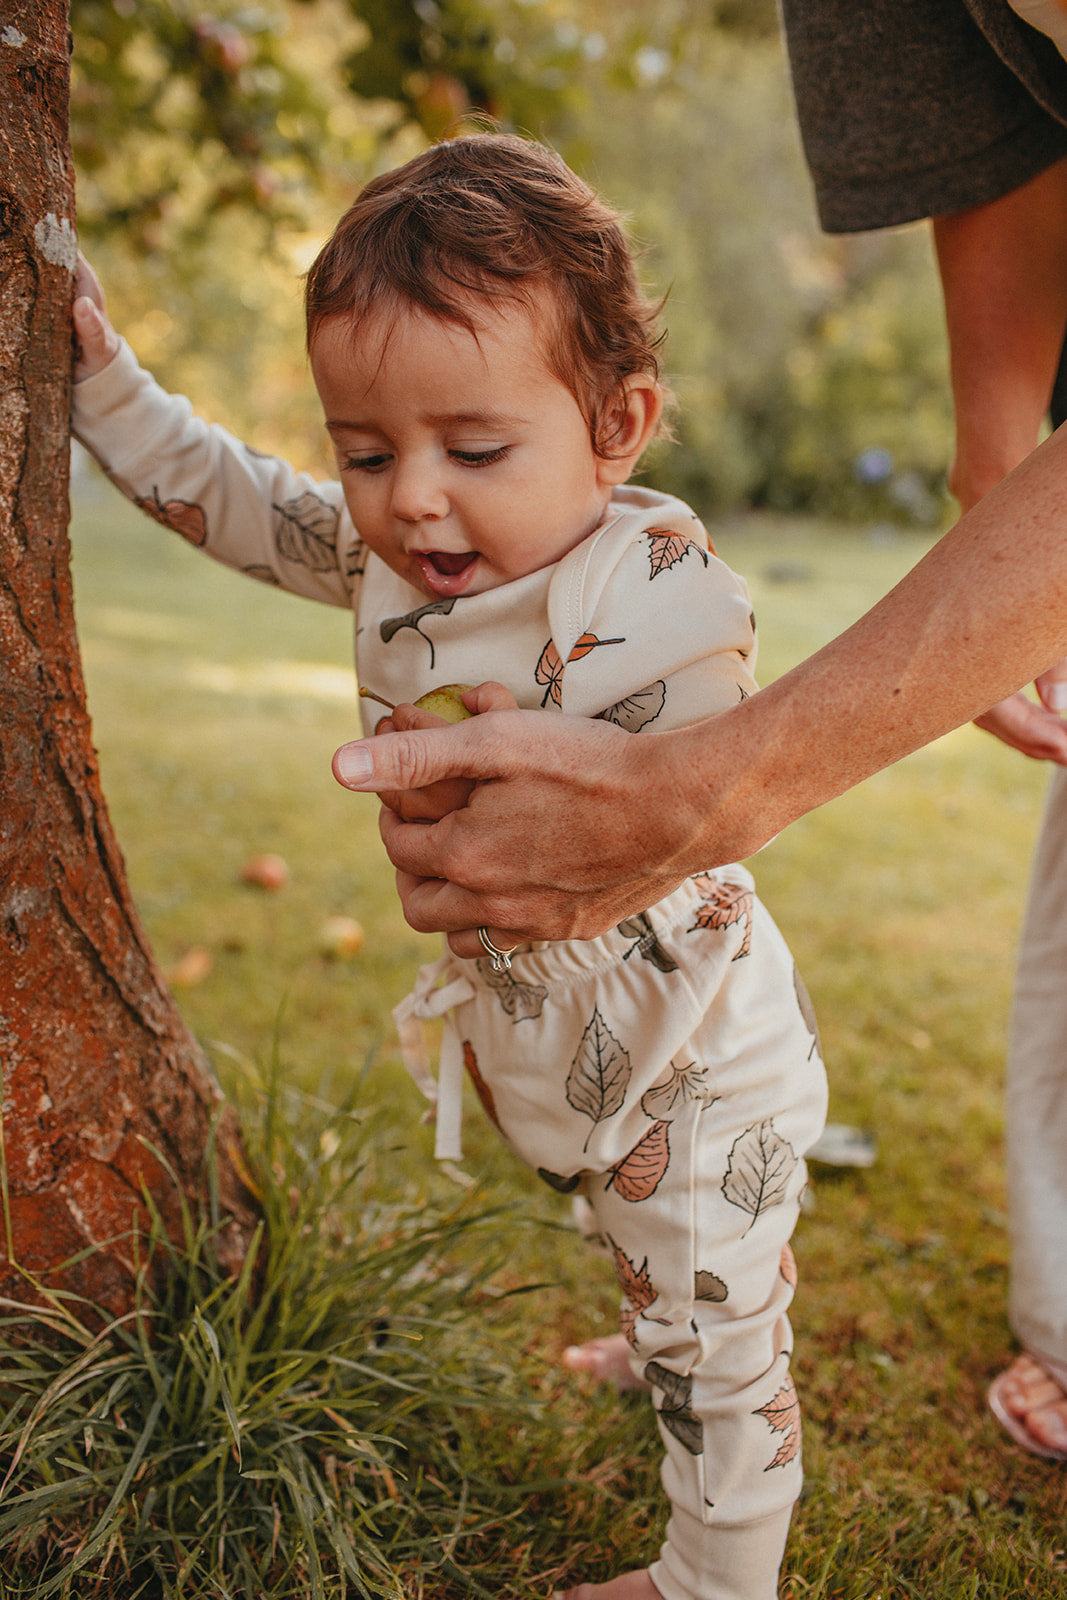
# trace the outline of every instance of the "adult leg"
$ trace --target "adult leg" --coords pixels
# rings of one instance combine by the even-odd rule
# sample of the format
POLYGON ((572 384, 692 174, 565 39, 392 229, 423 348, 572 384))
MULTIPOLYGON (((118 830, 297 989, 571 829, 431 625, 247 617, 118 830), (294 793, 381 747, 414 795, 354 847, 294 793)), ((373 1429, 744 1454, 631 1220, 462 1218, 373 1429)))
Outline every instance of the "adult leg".
POLYGON ((1010 1313, 1013 1329, 1032 1360, 1022 1359, 995 1383, 990 1401, 1022 1425, 1015 1436, 1032 1448, 1067 1454, 1067 1278, 1061 1265, 1067 1236, 1067 771, 1057 770, 1051 782, 1023 926, 1009 1050, 1006 1119, 1010 1226, 1012 1247, 1010 1313))

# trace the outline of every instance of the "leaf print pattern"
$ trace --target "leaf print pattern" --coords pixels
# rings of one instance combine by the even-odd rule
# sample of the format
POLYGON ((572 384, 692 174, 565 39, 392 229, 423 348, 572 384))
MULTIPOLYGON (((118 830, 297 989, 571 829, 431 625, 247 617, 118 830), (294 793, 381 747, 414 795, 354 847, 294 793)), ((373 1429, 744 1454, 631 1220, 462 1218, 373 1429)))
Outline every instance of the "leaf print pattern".
POLYGON ((179 499, 172 499, 165 502, 160 500, 158 488, 153 487, 152 496, 134 499, 135 505, 154 520, 176 532, 194 547, 201 548, 208 538, 207 519, 202 507, 195 503, 179 499))
POLYGON ((703 1429, 699 1418, 692 1408, 692 1376, 678 1376, 660 1362, 652 1361, 645 1366, 644 1375, 647 1381, 662 1392, 663 1404, 656 1409, 664 1428, 674 1436, 692 1456, 703 1454, 703 1429))
POLYGON ((633 938, 636 942, 622 956, 626 961, 636 952, 644 959, 649 961, 662 973, 677 971, 678 965, 658 941, 647 913, 642 913, 627 919, 616 926, 624 938, 633 938))
POLYGON ((670 1119, 682 1106, 698 1100, 705 1106, 710 1106, 719 1098, 710 1088, 709 1069, 694 1062, 682 1068, 672 1068, 670 1077, 666 1083, 654 1085, 644 1094, 641 1101, 642 1110, 652 1119, 670 1119))
POLYGON ((670 1160, 669 1121, 659 1121, 654 1124, 622 1161, 612 1168, 607 1187, 613 1187, 621 1199, 635 1203, 647 1199, 654 1193, 667 1170, 670 1160))
POLYGON ((657 1295, 650 1278, 647 1255, 639 1270, 621 1248, 609 1238, 617 1282, 622 1292, 630 1303, 638 1310, 643 1311, 655 1301, 657 1295))
POLYGON ((241 568, 242 572, 252 578, 269 586, 281 588, 280 580, 272 568, 264 564, 251 564, 241 568))
POLYGON ((273 505, 275 545, 281 558, 319 572, 333 571, 337 565, 336 539, 339 521, 339 511, 309 490, 293 500, 273 505))
POLYGON ((464 1039, 462 1047, 465 1067, 487 1116, 499 1131, 501 1126, 495 1106, 492 1090, 481 1074, 476 1055, 471 1042, 464 1039))
POLYGON ((544 986, 525 983, 516 979, 507 971, 496 972, 490 959, 479 959, 476 964, 479 973, 488 986, 495 991, 505 1012, 516 1023, 523 1020, 540 1018, 549 990, 544 986))
POLYGON ((646 534, 649 543, 650 581, 679 563, 691 550, 695 550, 701 555, 705 569, 708 564, 708 553, 694 537, 665 529, 651 529, 646 534))
POLYGON ((351 581, 363 575, 366 565, 366 547, 362 542, 358 542, 348 549, 344 561, 344 576, 351 581))
POLYGON ((650 1278, 647 1255, 639 1270, 609 1235, 607 1242, 611 1249, 617 1281, 624 1297, 620 1312, 620 1327, 629 1344, 636 1349, 635 1327, 637 1316, 646 1313, 658 1296, 650 1278))
POLYGON ((561 705, 563 669, 563 664, 553 641, 549 640, 541 654, 535 670, 535 681, 540 685, 546 685, 546 691, 541 703, 542 709, 546 706, 550 697, 557 707, 561 705))
MULTIPOLYGON (((566 1098, 573 1108, 592 1120, 594 1127, 614 1114, 622 1107, 632 1071, 629 1055, 606 1026, 598 1008, 594 1007, 593 1015, 584 1032, 566 1081, 566 1098)), ((592 1128, 586 1142, 586 1148, 592 1135, 592 1128)))
POLYGON ((794 964, 793 977, 794 989, 803 1020, 812 1036, 812 1044, 808 1057, 809 1061, 812 1055, 817 1054, 822 1060, 821 1045, 815 1009, 799 971, 794 964))
POLYGON ((726 1200, 752 1215, 751 1227, 765 1210, 784 1202, 787 1195, 789 1179, 797 1168, 798 1160, 790 1144, 777 1133, 770 1118, 748 1128, 737 1139, 730 1151, 727 1170, 721 1187, 726 1200))
POLYGON ((737 923, 745 922, 745 932, 740 946, 732 959, 736 961, 748 955, 751 947, 753 900, 753 891, 745 885, 731 883, 706 874, 697 874, 692 879, 703 899, 690 933, 699 929, 724 930, 737 923))
POLYGON ((586 632, 579 637, 568 656, 568 663, 579 660, 596 648, 625 642, 625 637, 619 637, 608 639, 601 639, 591 633, 586 632))
POLYGON ((566 1176, 554 1173, 544 1168, 537 1168, 537 1175, 547 1184, 557 1192, 563 1194, 571 1194, 578 1188, 582 1180, 580 1174, 566 1176))
POLYGON ((775 1433, 781 1433, 786 1436, 778 1446, 775 1456, 763 1470, 768 1471, 776 1467, 783 1466, 794 1460, 800 1451, 801 1431, 799 1401, 794 1382, 791 1375, 772 1400, 765 1406, 757 1409, 752 1415, 762 1415, 775 1433))
POLYGON ((454 609, 455 597, 428 603, 402 616, 383 620, 378 628, 383 643, 388 644, 403 628, 411 628, 425 639, 430 648, 430 669, 435 666, 435 648, 432 639, 422 631, 419 625, 424 618, 433 615, 447 615, 454 609))
POLYGON ((613 723, 631 733, 636 733, 655 720, 662 712, 666 697, 666 684, 661 679, 644 689, 637 691, 599 714, 601 719, 613 723))
MULTIPOLYGON (((535 682, 547 687, 541 703, 542 707, 546 706, 550 698, 557 707, 561 705, 564 666, 554 642, 550 639, 543 650, 535 670, 535 682)), ((579 660, 596 648, 626 642, 624 637, 601 639, 591 633, 583 633, 577 640, 568 657, 568 663, 579 660)))
POLYGON ((708 1270, 697 1270, 694 1274, 694 1299, 717 1303, 723 1303, 728 1297, 729 1293, 727 1285, 717 1274, 708 1270))

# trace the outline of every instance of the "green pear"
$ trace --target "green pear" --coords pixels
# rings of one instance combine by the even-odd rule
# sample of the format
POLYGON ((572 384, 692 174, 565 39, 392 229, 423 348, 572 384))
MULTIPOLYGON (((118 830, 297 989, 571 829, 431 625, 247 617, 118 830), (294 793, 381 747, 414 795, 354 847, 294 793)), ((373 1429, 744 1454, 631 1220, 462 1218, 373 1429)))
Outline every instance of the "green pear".
MULTIPOLYGON (((414 702, 415 706, 439 717, 449 723, 457 723, 469 718, 471 714, 462 701, 462 695, 473 687, 466 684, 448 684, 429 690, 414 702)), ((390 710, 395 710, 395 705, 369 688, 360 686, 360 696, 375 700, 390 710)))
POLYGON ((450 723, 457 723, 469 718, 471 714, 463 702, 462 697, 472 686, 464 684, 448 684, 430 690, 414 702, 415 706, 437 716, 450 723))

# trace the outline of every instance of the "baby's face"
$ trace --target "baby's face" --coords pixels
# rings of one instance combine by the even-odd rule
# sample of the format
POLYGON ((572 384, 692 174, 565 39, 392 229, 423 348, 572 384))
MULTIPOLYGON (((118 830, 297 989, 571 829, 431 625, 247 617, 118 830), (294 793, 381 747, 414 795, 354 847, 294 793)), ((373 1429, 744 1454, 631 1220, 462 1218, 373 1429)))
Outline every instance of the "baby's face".
POLYGON ((478 307, 478 336, 412 308, 367 319, 354 337, 349 319, 334 316, 321 325, 311 344, 311 363, 354 526, 369 548, 421 593, 432 598, 479 594, 556 562, 598 526, 619 473, 593 451, 588 427, 572 394, 548 367, 539 319, 521 306, 506 305, 499 309, 478 307))

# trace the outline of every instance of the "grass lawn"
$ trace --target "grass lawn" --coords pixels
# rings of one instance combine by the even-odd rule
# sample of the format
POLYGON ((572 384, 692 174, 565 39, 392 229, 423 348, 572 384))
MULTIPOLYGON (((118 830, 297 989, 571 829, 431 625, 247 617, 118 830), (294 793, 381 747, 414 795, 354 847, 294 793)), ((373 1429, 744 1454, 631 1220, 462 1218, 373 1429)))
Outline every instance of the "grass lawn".
MULTIPOLYGON (((813 1169, 812 1202, 794 1240, 800 1268, 794 1369, 805 1410, 807 1484, 786 1556, 783 1597, 1062 1597, 1067 1585, 1067 1473, 1014 1449, 984 1410, 984 1388, 1009 1353, 1001 1134, 1002 1068, 1013 953, 1045 774, 973 729, 962 730, 794 826, 752 863, 763 895, 792 945, 820 1015, 834 1117, 877 1132, 880 1158, 866 1173, 813 1169)), ((332 749, 356 730, 349 617, 254 585, 203 560, 134 512, 94 478, 81 489, 74 530, 77 609, 103 779, 136 897, 162 967, 173 970, 195 948, 212 958, 206 977, 175 992, 225 1084, 279 1052, 287 1076, 316 1097, 338 1099, 361 1071, 374 1183, 409 1200, 449 1190, 391 1037, 389 1011, 437 943, 405 928, 377 834, 375 801, 340 792, 328 772, 332 749), (359 919, 367 942, 353 961, 323 953, 321 923, 335 913, 359 919), (289 885, 273 895, 240 882, 246 857, 277 851, 290 866, 289 885)), ((467 1173, 485 1203, 513 1205, 503 1264, 472 1314, 494 1326, 542 1408, 520 1419, 487 1413, 467 1441, 510 1509, 484 1529, 466 1528, 437 1577, 411 1579, 411 1596, 545 1596, 560 1579, 597 1578, 652 1558, 664 1516, 656 1480, 659 1449, 648 1403, 563 1378, 555 1361, 565 1343, 613 1328, 617 1293, 607 1262, 591 1260, 570 1228, 567 1206, 512 1161, 471 1101, 466 1125, 467 1173)), ((761 628, 764 682, 837 632, 913 564, 923 546, 910 536, 881 542, 855 530, 743 520, 713 530, 718 551, 749 577, 761 628)))

